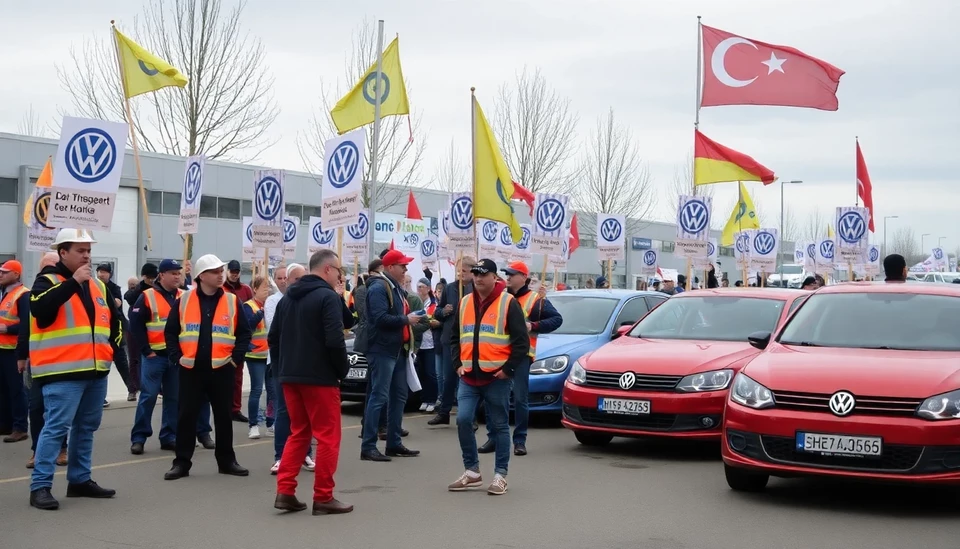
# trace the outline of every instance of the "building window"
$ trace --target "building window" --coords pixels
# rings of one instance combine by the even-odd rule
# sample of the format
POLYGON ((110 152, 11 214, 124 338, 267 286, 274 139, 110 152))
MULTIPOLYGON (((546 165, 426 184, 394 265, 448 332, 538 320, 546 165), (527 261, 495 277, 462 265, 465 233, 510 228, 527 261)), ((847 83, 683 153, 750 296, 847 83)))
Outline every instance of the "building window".
POLYGON ((240 200, 236 199, 226 198, 218 198, 218 217, 222 219, 240 220, 240 200))
POLYGON ((162 191, 150 191, 147 191, 147 209, 149 214, 162 214, 162 191))
POLYGON ((321 217, 321 207, 316 206, 303 205, 303 216, 301 219, 301 225, 309 225, 309 219, 311 216, 316 217, 321 217))
POLYGON ((241 216, 247 217, 252 216, 252 201, 248 200, 241 200, 241 216))
POLYGON ((596 248, 597 246, 595 238, 591 237, 580 237, 580 246, 584 248, 596 248))
POLYGON ((0 253, 0 262, 5 262, 9 260, 13 260, 17 259, 15 254, 10 254, 0 253))
POLYGON ((201 200, 199 214, 200 217, 211 218, 217 218, 217 198, 210 196, 201 196, 201 200))
POLYGON ((17 204, 18 202, 18 179, 12 178, 0 178, 0 202, 4 203, 17 204))
POLYGON ((675 242, 668 242, 664 241, 663 243, 662 241, 662 246, 661 251, 667 253, 671 253, 674 251, 675 247, 675 242))
POLYGON ((296 217, 302 220, 303 216, 303 206, 300 204, 294 204, 286 203, 285 206, 285 215, 288 217, 296 217))
POLYGON ((168 215, 175 215, 179 216, 181 199, 181 193, 175 192, 163 192, 163 214, 168 215))
POLYGON ((734 248, 732 247, 720 247, 719 254, 721 256, 733 257, 734 255, 734 248))

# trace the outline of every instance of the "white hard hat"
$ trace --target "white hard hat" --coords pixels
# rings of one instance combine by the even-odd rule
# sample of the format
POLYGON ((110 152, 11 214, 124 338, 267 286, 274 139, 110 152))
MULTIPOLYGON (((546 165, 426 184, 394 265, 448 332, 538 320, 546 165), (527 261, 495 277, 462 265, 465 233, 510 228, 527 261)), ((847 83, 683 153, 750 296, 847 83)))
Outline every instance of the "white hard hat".
POLYGON ((68 243, 96 243, 97 241, 93 237, 92 233, 83 229, 68 229, 66 228, 59 231, 55 240, 49 249, 53 250, 57 250, 61 244, 68 243))
POLYGON ((226 262, 221 261, 215 254, 209 254, 202 256, 197 260, 195 269, 197 275, 201 274, 204 272, 219 268, 226 266, 226 262))

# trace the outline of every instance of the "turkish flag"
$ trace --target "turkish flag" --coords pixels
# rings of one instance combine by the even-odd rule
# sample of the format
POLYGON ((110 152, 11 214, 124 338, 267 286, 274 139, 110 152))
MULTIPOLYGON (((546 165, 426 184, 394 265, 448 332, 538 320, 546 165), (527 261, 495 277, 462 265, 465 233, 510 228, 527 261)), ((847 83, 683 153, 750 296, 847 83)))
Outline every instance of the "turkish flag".
POLYGON ((571 222, 568 241, 568 256, 570 256, 579 248, 580 242, 577 213, 574 212, 571 222))
POLYGON ((837 91, 840 78, 845 71, 791 47, 770 44, 746 38, 707 26, 702 26, 704 76, 700 106, 748 105, 789 106, 834 111, 838 109, 837 91))
POLYGON ((514 192, 512 198, 527 203, 529 210, 529 214, 532 218, 534 211, 535 195, 515 181, 513 182, 514 188, 514 192))
POLYGON ((407 211, 406 217, 409 219, 413 219, 422 220, 422 216, 416 201, 412 189, 409 193, 407 211))
POLYGON ((875 232, 872 190, 872 186, 863 155, 857 140, 856 151, 856 175, 858 186, 858 194, 864 205, 870 211, 869 224, 869 231, 875 232))

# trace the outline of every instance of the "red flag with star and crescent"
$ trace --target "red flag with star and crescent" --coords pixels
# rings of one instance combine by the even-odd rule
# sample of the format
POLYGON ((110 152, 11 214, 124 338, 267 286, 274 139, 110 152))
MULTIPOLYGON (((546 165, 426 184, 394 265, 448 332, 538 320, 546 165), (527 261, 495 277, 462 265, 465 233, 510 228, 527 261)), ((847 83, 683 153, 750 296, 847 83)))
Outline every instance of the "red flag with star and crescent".
POLYGON ((869 230, 875 233, 873 200, 872 193, 872 184, 868 173, 867 168, 858 140, 856 146, 856 175, 858 186, 858 194, 864 205, 870 212, 869 221, 869 230))
POLYGON ((747 38, 703 25, 702 31, 704 75, 700 107, 736 105, 788 106, 833 111, 838 109, 837 91, 843 70, 791 47, 771 44, 747 38))

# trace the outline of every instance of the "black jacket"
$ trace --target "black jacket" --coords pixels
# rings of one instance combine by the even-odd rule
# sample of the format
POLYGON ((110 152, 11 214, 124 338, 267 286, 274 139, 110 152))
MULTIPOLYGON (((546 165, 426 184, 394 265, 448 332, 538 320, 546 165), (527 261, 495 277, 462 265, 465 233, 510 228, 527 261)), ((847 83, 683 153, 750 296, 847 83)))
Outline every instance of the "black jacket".
MULTIPOLYGON (((93 279, 82 285, 72 278, 74 274, 61 261, 54 266, 46 267, 40 271, 31 289, 30 312, 41 329, 49 326, 55 321, 60 308, 78 292, 89 319, 94 317, 94 305, 90 294, 89 285, 95 283, 93 279), (44 275, 55 274, 65 277, 66 280, 55 285, 44 275)), ((110 311, 110 340, 114 356, 114 362, 122 366, 127 365, 127 355, 120 348, 122 337, 121 315, 110 295, 105 300, 110 311)), ((52 376, 51 378, 43 377, 35 381, 45 383, 50 381, 85 380, 95 379, 107 376, 109 372, 90 371, 52 376)))
MULTIPOLYGON (((500 369, 512 379, 517 368, 522 365, 527 358, 530 344, 529 334, 526 325, 526 320, 523 310, 516 299, 512 299, 507 309, 506 330, 509 337, 511 349, 510 356, 500 369)), ((453 317, 453 331, 451 345, 453 364, 455 370, 463 365, 460 356, 460 338, 459 315, 453 317)), ((468 375, 478 383, 486 383, 493 379, 492 373, 482 372, 479 368, 474 366, 468 375)), ((480 333, 480 329, 474 329, 474 351, 473 355, 474 365, 479 358, 479 347, 478 340, 480 333)), ((477 312, 476 317, 478 324, 484 313, 490 307, 489 303, 477 312)), ((498 282, 497 291, 506 292, 505 286, 498 282)), ((474 295, 475 302, 479 299, 479 295, 474 295)))
MULTIPOLYGON (((146 323, 149 321, 153 314, 142 292, 141 292, 134 306, 131 307, 129 313, 129 329, 128 334, 133 336, 133 339, 140 348, 134 350, 144 356, 148 356, 155 353, 159 356, 168 356, 167 350, 155 351, 151 349, 148 339, 146 323)), ((167 292, 157 281, 153 288, 160 297, 166 300, 172 310, 176 305, 177 296, 175 291, 174 293, 167 292)), ((128 343, 131 338, 128 337, 128 343)))
MULTIPOLYGON (((201 320, 195 369, 211 369, 212 335, 212 318, 220 298, 225 293, 221 287, 212 295, 205 294, 199 287, 195 288, 200 300, 201 320)), ((179 308, 181 299, 177 299, 172 307, 164 329, 164 333, 169 361, 173 365, 178 365, 182 356, 179 340, 181 326, 179 308)), ((242 309, 242 305, 238 300, 235 317, 235 342, 231 357, 235 366, 241 368, 251 340, 252 334, 242 309)))
POLYGON ((329 386, 337 386, 347 375, 349 368, 345 346, 344 331, 353 325, 353 318, 343 298, 325 281, 316 275, 307 274, 289 289, 279 302, 268 335, 270 358, 281 383, 329 386))
POLYGON ((463 295, 460 294, 460 285, 459 281, 455 281, 446 286, 444 293, 440 297, 435 316, 436 319, 442 321, 440 344, 449 345, 452 340, 454 320, 458 318, 460 301, 464 295, 472 294, 473 288, 472 283, 463 284, 463 295), (453 311, 449 314, 445 314, 443 311, 448 304, 453 306, 453 311))
POLYGON ((143 292, 148 289, 153 287, 141 279, 137 286, 133 289, 129 290, 124 294, 123 299, 128 303, 129 307, 134 307, 138 299, 143 292))

